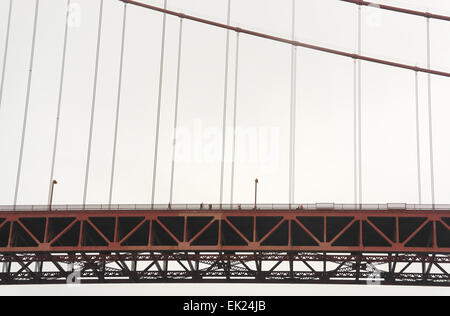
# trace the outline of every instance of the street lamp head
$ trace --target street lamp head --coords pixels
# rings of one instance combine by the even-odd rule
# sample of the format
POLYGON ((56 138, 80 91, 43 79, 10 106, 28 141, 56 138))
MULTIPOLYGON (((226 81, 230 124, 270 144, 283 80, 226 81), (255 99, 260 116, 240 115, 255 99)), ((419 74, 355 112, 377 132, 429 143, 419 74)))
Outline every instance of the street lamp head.
POLYGON ((55 180, 53 180, 53 184, 57 184, 59 183, 55 180))

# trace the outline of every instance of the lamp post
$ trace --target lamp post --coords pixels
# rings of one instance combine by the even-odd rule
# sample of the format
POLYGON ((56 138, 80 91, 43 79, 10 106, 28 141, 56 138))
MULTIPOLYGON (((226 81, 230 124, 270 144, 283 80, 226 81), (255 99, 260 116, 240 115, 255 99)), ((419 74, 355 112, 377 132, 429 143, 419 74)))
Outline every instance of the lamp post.
POLYGON ((53 201, 54 189, 55 185, 58 183, 55 179, 54 181, 53 179, 51 189, 50 200, 49 207, 49 211, 52 211, 52 205, 53 201))
POLYGON ((257 208, 257 192, 259 180, 257 179, 255 179, 255 211, 257 208))

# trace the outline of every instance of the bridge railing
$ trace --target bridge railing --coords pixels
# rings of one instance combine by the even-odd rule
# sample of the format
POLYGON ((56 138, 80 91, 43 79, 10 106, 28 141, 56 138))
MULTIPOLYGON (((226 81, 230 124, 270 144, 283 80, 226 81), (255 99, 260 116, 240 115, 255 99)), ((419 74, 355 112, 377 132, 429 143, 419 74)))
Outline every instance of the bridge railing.
MULTIPOLYGON (((254 204, 205 204, 157 204, 153 205, 149 204, 120 204, 66 205, 55 205, 51 206, 45 205, 34 205, 0 206, 0 212, 14 211, 19 212, 24 211, 39 212, 52 210, 50 211, 218 211, 225 210, 227 211, 252 210, 256 209, 254 204)), ((313 211, 321 210, 328 211, 332 210, 339 211, 388 211, 392 210, 419 211, 450 211, 450 204, 410 204, 400 203, 378 204, 345 204, 323 203, 315 204, 257 204, 257 210, 264 211, 284 211, 289 210, 296 211, 300 210, 313 211)))

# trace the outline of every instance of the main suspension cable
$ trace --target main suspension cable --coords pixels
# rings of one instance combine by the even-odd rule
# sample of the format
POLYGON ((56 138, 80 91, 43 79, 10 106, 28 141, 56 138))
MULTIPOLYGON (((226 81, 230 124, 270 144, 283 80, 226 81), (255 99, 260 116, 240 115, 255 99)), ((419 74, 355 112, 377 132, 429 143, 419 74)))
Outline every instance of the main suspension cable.
POLYGON ((178 56, 177 74, 176 89, 175 109, 174 120, 173 138, 172 161, 171 171, 170 190, 170 196, 169 200, 172 205, 173 202, 174 181, 175 165, 176 152, 177 134, 178 123, 179 101, 180 82, 181 70, 182 50, 183 28, 183 19, 180 19, 179 33, 178 56))
POLYGON ((163 13, 168 15, 175 16, 189 20, 236 32, 266 39, 295 46, 322 52, 360 60, 399 68, 431 74, 439 76, 450 77, 450 73, 441 71, 394 62, 370 57, 323 47, 302 42, 295 41, 262 33, 257 32, 250 30, 232 26, 217 22, 196 17, 154 6, 130 0, 120 0, 120 1, 144 8, 163 13))
POLYGON ((63 45, 62 59, 61 68, 58 99, 57 108, 56 118, 54 139, 53 146, 51 167, 49 183, 48 200, 48 204, 50 204, 52 183, 53 184, 56 159, 56 155, 59 135, 60 117, 61 112, 63 91, 65 78, 65 73, 67 52, 68 34, 69 20, 70 14, 71 0, 67 0, 67 7, 65 25, 63 45))
POLYGON ((2 106, 5 78, 6 72, 6 68, 9 50, 10 31, 11 27, 12 10, 13 6, 13 2, 14 1, 10 0, 9 5, 8 17, 6 31, 5 47, 3 59, 3 63, 1 79, 0 86, 0 111, 1 111, 2 106))
POLYGON ((419 16, 431 19, 434 19, 446 21, 450 21, 450 16, 448 16, 436 14, 414 10, 403 8, 387 5, 376 3, 360 0, 341 0, 341 1, 355 4, 361 6, 366 6, 385 10, 397 12, 412 15, 419 16))
POLYGON ((112 203, 113 192, 115 171, 116 159, 118 134, 119 122, 120 109, 121 101, 122 85, 123 73, 124 55, 126 35, 127 10, 127 3, 124 4, 123 15, 122 35, 121 46, 120 62, 119 73, 118 90, 116 111, 115 124, 114 134, 113 151, 112 160, 111 177, 109 197, 109 205, 113 204, 112 203))
POLYGON ((100 56, 101 40, 102 30, 103 14, 104 0, 100 0, 100 5, 98 23, 98 28, 96 54, 93 91, 91 107, 90 122, 88 145, 87 157, 86 162, 85 179, 83 197, 83 205, 86 205, 89 179, 90 165, 92 146, 93 131, 94 125, 95 114, 97 91, 98 82, 99 64, 100 56))
MULTIPOLYGON (((157 111, 156 132, 155 137, 154 160, 153 172, 152 189, 151 203, 153 206, 155 202, 156 186, 157 168, 158 162, 159 140, 160 128, 161 106, 162 100, 163 78, 164 72, 165 48, 166 34, 167 16, 165 13, 163 16, 163 21, 162 40, 161 47, 160 68, 159 85, 158 98, 157 111)), ((164 0, 164 9, 168 8, 167 7, 167 0, 164 0)))
POLYGON ((36 39, 38 22, 39 14, 39 8, 40 0, 36 0, 35 5, 33 31, 30 61, 27 88, 24 114, 22 131, 19 157, 15 189, 14 198, 14 208, 16 207, 17 203, 19 188, 20 184, 22 167, 23 159, 24 148, 27 126, 29 108, 33 73, 34 63, 35 57, 36 39))

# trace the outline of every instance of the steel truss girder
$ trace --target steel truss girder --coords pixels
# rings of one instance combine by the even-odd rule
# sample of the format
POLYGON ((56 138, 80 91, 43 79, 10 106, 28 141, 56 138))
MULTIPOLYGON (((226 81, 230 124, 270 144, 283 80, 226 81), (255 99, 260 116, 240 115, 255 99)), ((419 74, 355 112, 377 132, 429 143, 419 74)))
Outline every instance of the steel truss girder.
POLYGON ((194 211, 159 211, 117 210, 46 212, 1 212, 0 220, 0 284, 62 284, 73 279, 83 283, 233 282, 288 283, 373 284, 450 286, 449 274, 450 258, 450 211, 392 210, 383 211, 327 210, 221 210, 200 210, 194 211))
POLYGON ((284 210, 276 211, 208 211, 204 210, 192 211, 102 211, 29 212, 2 212, 0 216, 0 253, 77 252, 135 252, 158 251, 248 251, 281 252, 285 251, 302 252, 348 252, 373 253, 450 253, 450 211, 409 211, 405 210, 389 211, 349 211, 323 210, 307 211, 303 210, 289 211, 284 210))
POLYGON ((429 286, 450 286, 450 268, 449 255, 443 254, 436 255, 416 254, 360 254, 308 253, 281 252, 271 253, 200 253, 152 253, 82 253, 60 254, 42 253, 18 255, 14 254, 0 255, 0 261, 4 263, 0 275, 0 284, 47 284, 84 283, 169 283, 173 282, 200 283, 226 282, 231 283, 267 283, 352 284, 410 285, 429 286))

